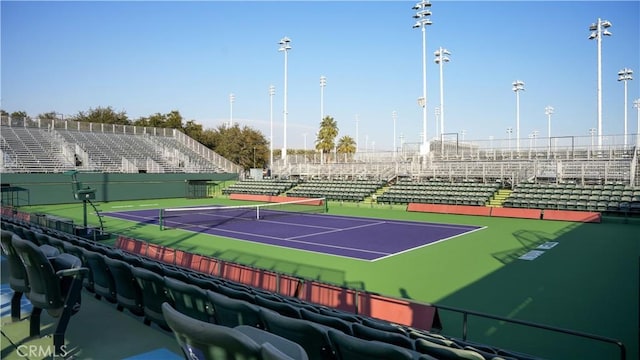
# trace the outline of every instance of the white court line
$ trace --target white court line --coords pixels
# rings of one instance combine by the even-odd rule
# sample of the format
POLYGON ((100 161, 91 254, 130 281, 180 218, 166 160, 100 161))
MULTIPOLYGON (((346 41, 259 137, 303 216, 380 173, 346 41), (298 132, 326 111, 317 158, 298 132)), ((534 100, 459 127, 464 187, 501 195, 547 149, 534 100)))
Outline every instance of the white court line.
MULTIPOLYGON (((413 225, 424 227, 434 227, 460 229, 468 225, 445 225, 429 223, 422 223, 407 221, 377 221, 372 223, 345 228, 335 228, 307 225, 296 223, 280 222, 265 220, 259 220, 262 221, 286 225, 330 229, 329 231, 315 233, 288 238, 283 238, 247 232, 214 228, 208 226, 168 221, 168 223, 181 230, 193 232, 202 233, 194 230, 187 230, 190 228, 212 229, 219 232, 244 235, 287 242, 311 245, 319 247, 333 248, 343 250, 381 255, 381 257, 370 260, 336 254, 324 253, 312 250, 295 248, 293 249, 322 254, 372 262, 384 259, 428 246, 487 228, 486 226, 469 230, 459 234, 398 252, 393 253, 374 251, 364 249, 302 241, 295 239, 337 232, 384 224, 386 223, 406 226, 413 225), (182 225, 182 227, 175 226, 182 225)), ((260 242, 244 239, 232 238, 235 240, 246 241, 254 243, 291 249, 290 247, 260 242)), ((250 221, 254 221, 257 219, 250 219, 210 214, 203 214, 205 215, 250 221)), ((128 217, 146 220, 150 220, 147 216, 128 215, 128 217)), ((299 214, 306 216, 314 217, 323 216, 318 214, 299 214)), ((368 221, 369 219, 361 218, 357 218, 357 221, 368 221)), ((208 232, 203 234, 211 235, 208 232)), ((155 218, 151 218, 152 220, 158 220, 155 218)))
MULTIPOLYGON (((230 230, 215 228, 215 231, 237 234, 252 236, 288 242, 295 243, 311 245, 321 247, 334 248, 344 250, 348 250, 358 252, 369 253, 383 255, 388 255, 391 253, 374 251, 357 248, 353 248, 335 245, 323 244, 305 241, 296 240, 292 238, 283 238, 259 234, 230 230)), ((197 228, 210 229, 210 227, 199 225, 192 225, 182 228, 178 228, 183 230, 192 231, 187 229, 195 227, 197 228)), ((238 239, 234 238, 234 240, 238 240, 247 241, 255 243, 260 243, 258 242, 245 239, 238 239)), ((273 246, 275 244, 266 244, 262 243, 260 244, 273 246)), ((188 225, 190 224, 185 224, 177 223, 183 225, 188 225)), ((303 249, 296 249, 297 250, 305 250, 303 249)), ((205 234, 212 235, 207 233, 205 234)))
POLYGON ((383 220, 382 222, 378 222, 374 223, 351 227, 345 228, 338 228, 327 231, 310 234, 303 235, 286 238, 287 240, 290 239, 296 239, 313 236, 327 234, 332 233, 357 229, 371 226, 380 225, 385 223, 383 220))
POLYGON ((461 236, 466 235, 479 230, 483 230, 487 228, 487 226, 482 227, 471 230, 452 236, 445 238, 440 239, 436 241, 428 243, 415 247, 406 249, 402 251, 394 253, 391 253, 385 256, 371 260, 369 261, 374 262, 392 257, 398 255, 411 251, 432 245, 448 240, 461 236))

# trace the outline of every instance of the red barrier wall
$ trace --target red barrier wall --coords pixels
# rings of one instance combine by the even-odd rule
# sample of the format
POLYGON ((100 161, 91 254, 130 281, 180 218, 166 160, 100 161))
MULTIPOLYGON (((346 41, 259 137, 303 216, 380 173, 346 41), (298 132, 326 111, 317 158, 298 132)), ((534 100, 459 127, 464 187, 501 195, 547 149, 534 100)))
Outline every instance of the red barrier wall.
POLYGON ((429 331, 433 328, 441 329, 441 325, 438 313, 436 308, 425 304, 414 303, 406 300, 398 299, 362 292, 359 296, 358 314, 369 316, 395 323, 429 331))
MULTIPOLYGON (((308 200, 308 198, 298 197, 273 196, 267 195, 242 194, 234 193, 229 195, 229 199, 234 200, 256 201, 265 202, 274 202, 272 203, 286 202, 302 200, 308 200)), ((316 203, 310 203, 310 205, 321 205, 321 200, 316 203)))
POLYGON ((304 290, 299 294, 299 298, 303 300, 353 313, 357 313, 355 291, 353 290, 312 281, 305 282, 304 290))
POLYGON ((542 210, 538 209, 509 208, 501 208, 497 207, 492 209, 491 216, 496 217, 524 218, 527 219, 541 219, 542 210))
POLYGON ((562 210, 543 210, 543 219, 548 220, 556 220, 569 221, 580 222, 601 223, 601 214, 597 212, 576 211, 562 210))
POLYGON ((437 204, 409 203, 406 211, 439 213, 452 214, 469 215, 490 216, 492 208, 483 206, 459 205, 437 204))

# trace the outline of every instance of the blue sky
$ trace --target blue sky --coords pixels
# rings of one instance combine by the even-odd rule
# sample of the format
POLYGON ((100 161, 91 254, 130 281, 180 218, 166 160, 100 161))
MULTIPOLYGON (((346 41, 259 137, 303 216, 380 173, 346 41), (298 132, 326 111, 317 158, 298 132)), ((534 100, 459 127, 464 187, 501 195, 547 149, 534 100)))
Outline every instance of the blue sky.
MULTIPOLYGON (((288 148, 303 148, 305 132, 310 149, 320 121, 320 75, 328 78, 324 93, 324 113, 336 119, 341 135, 356 137, 356 114, 360 148, 391 149, 393 142, 392 112, 397 111, 396 142, 402 133, 405 142, 419 142, 423 115, 416 101, 422 92, 422 41, 420 29, 413 29, 413 1, 335 1, 57 2, 1 1, 1 108, 10 112, 23 110, 32 116, 54 110, 67 116, 99 106, 125 111, 131 119, 175 110, 211 129, 230 119, 229 93, 234 93, 233 120, 269 134, 269 85, 276 86, 273 100, 274 148, 282 147, 283 115, 284 54, 278 51, 278 41, 286 35, 292 40, 288 58, 288 148)), ((538 129, 542 138, 548 133, 544 106, 553 105, 552 135, 585 135, 596 126, 597 42, 589 39, 589 25, 601 18, 611 21, 613 36, 602 38, 603 134, 623 134, 624 85, 616 79, 620 68, 634 69, 634 80, 628 82, 629 133, 636 133, 636 110, 631 103, 640 96, 640 1, 436 1, 431 7, 433 24, 427 28, 428 137, 436 136, 434 109, 440 102, 439 66, 434 63, 434 51, 441 46, 451 51, 451 62, 444 65, 445 132, 466 132, 466 139, 505 139, 507 127, 515 128, 515 96, 510 84, 517 79, 525 82, 525 91, 520 93, 521 138, 538 129)))

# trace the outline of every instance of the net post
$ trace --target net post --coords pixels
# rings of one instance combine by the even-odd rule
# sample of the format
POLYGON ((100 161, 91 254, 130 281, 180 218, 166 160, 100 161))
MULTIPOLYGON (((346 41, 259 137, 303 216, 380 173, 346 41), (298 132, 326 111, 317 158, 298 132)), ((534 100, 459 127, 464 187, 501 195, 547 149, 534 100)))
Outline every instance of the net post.
POLYGON ((159 209, 158 224, 159 222, 160 231, 163 231, 164 229, 163 209, 159 209))
POLYGON ((260 207, 258 204, 256 207, 256 220, 260 220, 260 207))
POLYGON ((328 213, 328 203, 326 198, 322 198, 322 200, 324 207, 324 213, 328 213))

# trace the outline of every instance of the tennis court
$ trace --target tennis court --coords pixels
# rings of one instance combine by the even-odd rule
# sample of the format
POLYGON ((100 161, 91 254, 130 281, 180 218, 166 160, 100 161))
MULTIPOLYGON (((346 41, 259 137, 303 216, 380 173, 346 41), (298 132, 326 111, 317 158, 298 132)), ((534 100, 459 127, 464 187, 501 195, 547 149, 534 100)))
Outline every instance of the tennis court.
MULTIPOLYGON (((196 211, 185 208, 185 213, 178 212, 164 218, 163 222, 165 227, 232 238, 259 243, 370 261, 375 261, 418 248, 430 245, 468 233, 482 229, 482 227, 475 226, 390 220, 340 216, 324 214, 270 210, 263 210, 258 217, 250 208, 236 209, 230 212, 213 209, 196 211)), ((147 209, 128 211, 103 213, 107 216, 147 224, 160 224, 161 218, 159 210, 147 209)))

